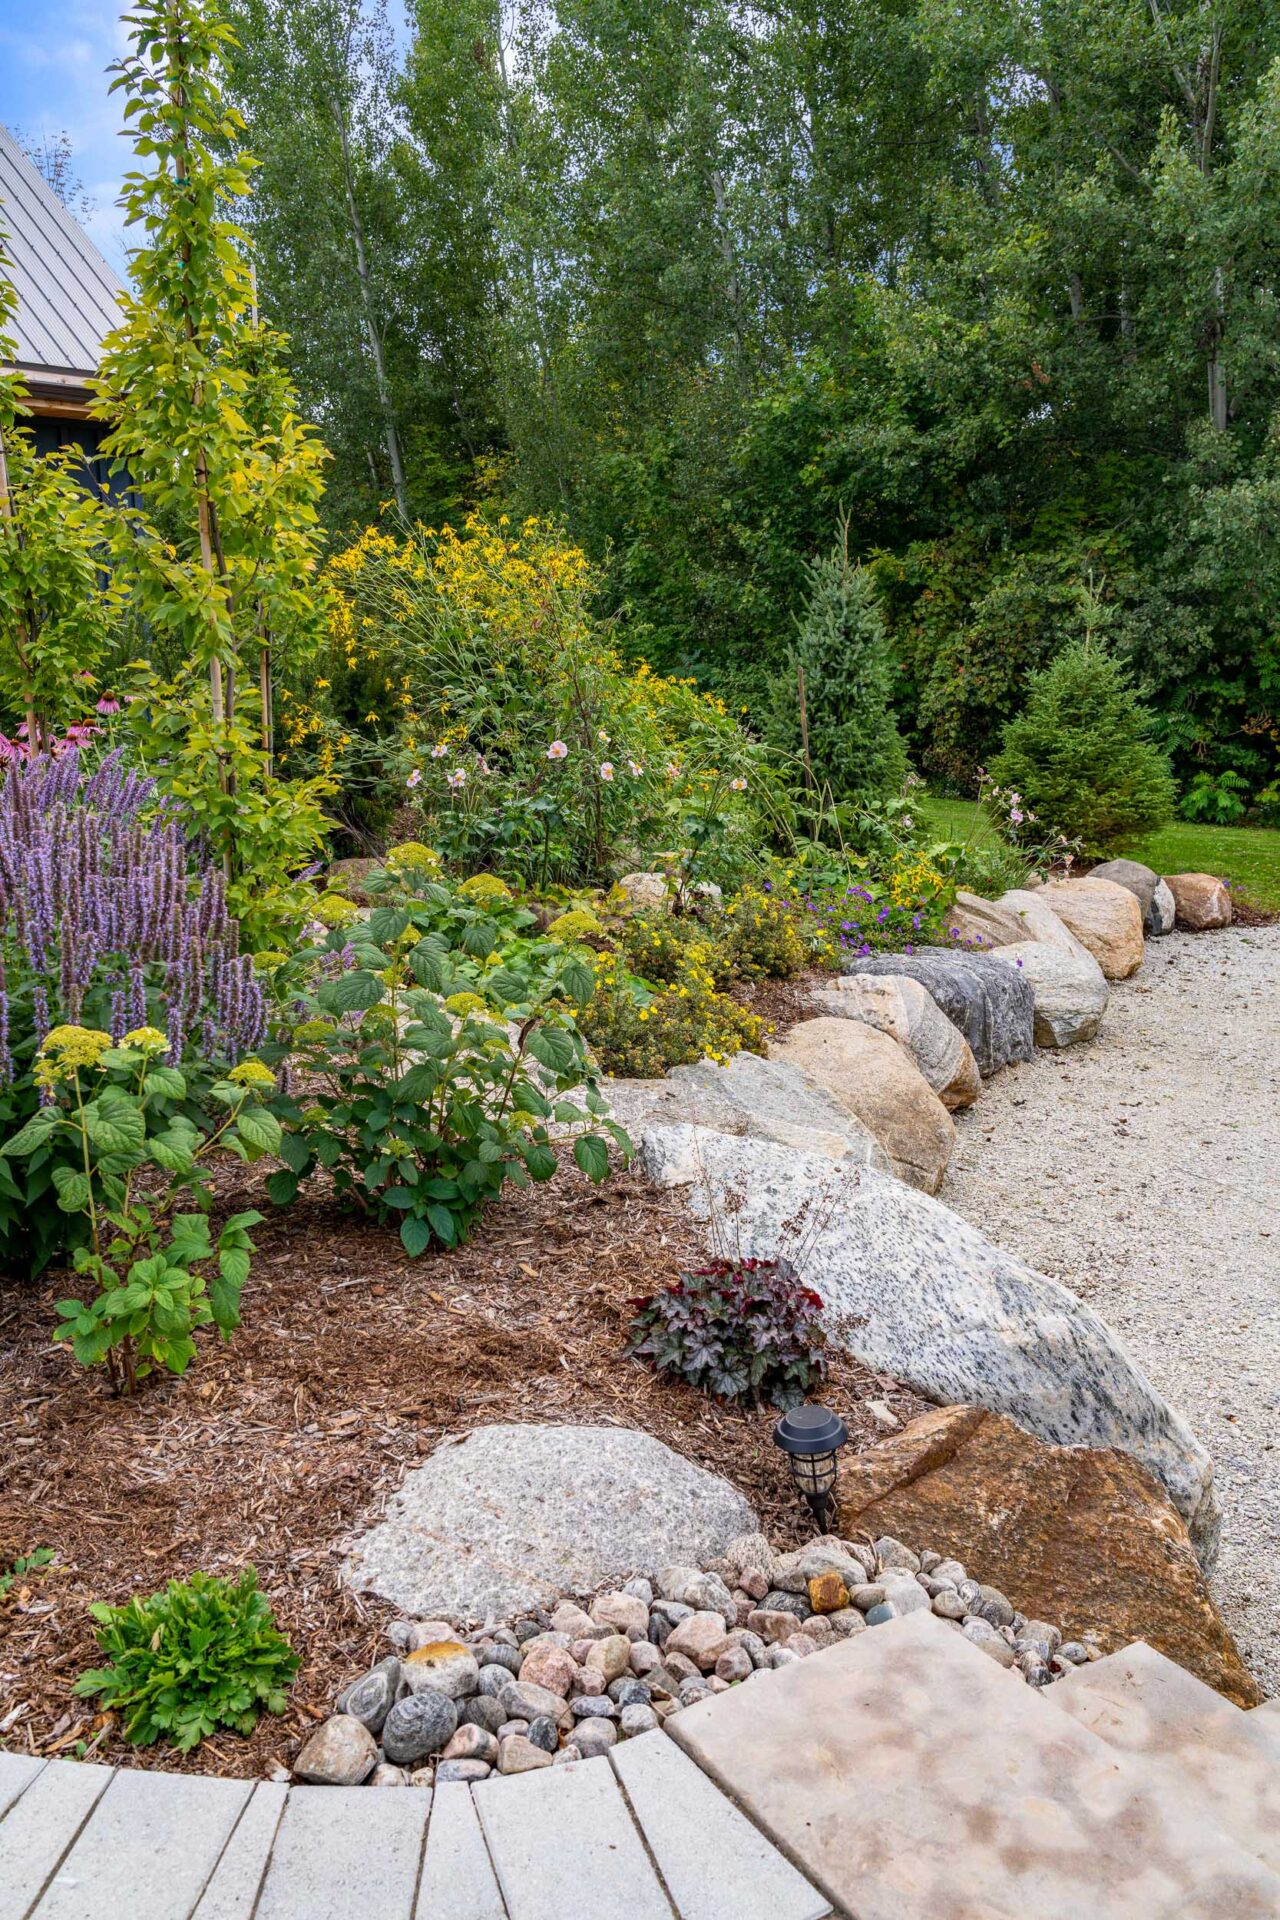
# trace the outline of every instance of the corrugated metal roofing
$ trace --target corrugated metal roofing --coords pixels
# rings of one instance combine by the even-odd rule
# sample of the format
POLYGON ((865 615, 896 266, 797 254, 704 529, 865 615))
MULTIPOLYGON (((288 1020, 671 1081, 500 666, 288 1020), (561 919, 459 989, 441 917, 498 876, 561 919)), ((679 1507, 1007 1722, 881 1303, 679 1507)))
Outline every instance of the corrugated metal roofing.
POLYGON ((5 233, 9 272, 18 297, 16 325, 17 364, 28 371, 54 370, 87 376, 96 370, 103 336, 119 323, 118 297, 123 290, 116 275, 5 128, 0 125, 0 227, 5 233))

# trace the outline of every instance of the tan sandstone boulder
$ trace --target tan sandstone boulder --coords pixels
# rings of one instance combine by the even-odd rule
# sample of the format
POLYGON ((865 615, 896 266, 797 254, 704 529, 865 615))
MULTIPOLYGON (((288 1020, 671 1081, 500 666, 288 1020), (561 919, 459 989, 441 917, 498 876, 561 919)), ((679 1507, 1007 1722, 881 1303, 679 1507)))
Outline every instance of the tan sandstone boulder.
POLYGON ((1015 913, 1001 902, 994 902, 961 889, 945 919, 943 930, 943 943, 948 944, 962 944, 976 948, 987 949, 1025 939, 1026 935, 1015 913))
POLYGON ((1233 908, 1229 891, 1222 879, 1203 873, 1184 873, 1165 876, 1167 884, 1174 897, 1177 923, 1192 930, 1207 930, 1221 928, 1231 924, 1233 917, 1233 908))
POLYGON ((822 1016, 796 1025, 782 1040, 771 1045, 770 1057, 785 1060, 805 1070, 879 1139, 898 1178, 928 1193, 936 1193, 945 1173, 955 1139, 954 1122, 905 1049, 887 1034, 859 1021, 822 1016))
POLYGON ((971 1578, 996 1586, 1025 1614, 1060 1626, 1066 1639, 1094 1630, 1105 1653, 1141 1638, 1242 1706, 1253 1706, 1262 1696, 1210 1596, 1185 1524, 1159 1485, 1128 1452, 1054 1446, 1029 1435, 1009 1419, 972 1406, 957 1406, 925 1413, 899 1434, 840 1464, 838 1494, 840 1535, 888 1535, 960 1560, 971 1578))
POLYGON ((971 1104, 981 1091, 981 1077, 969 1043, 920 982, 906 976, 837 975, 830 984, 814 991, 810 997, 828 1013, 859 1021, 886 1034, 906 1050, 929 1085, 950 1112, 971 1104))
POLYGON ((1043 890, 1048 906, 1097 960, 1107 980, 1122 980, 1138 970, 1144 957, 1143 910, 1132 892, 1111 882, 1084 878, 1050 883, 1043 890))

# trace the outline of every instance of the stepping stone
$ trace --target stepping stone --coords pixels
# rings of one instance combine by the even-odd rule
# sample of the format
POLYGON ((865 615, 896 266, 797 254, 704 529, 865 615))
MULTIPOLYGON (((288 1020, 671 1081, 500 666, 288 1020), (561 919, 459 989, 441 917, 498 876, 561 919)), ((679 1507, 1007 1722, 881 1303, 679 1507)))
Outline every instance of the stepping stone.
POLYGON ((477 1783, 472 1792, 510 1920, 616 1920, 673 1920, 672 1910, 607 1760, 602 1756, 572 1764, 477 1783))
POLYGON ((739 1534, 756 1531, 756 1514, 729 1482, 691 1463, 646 1433, 613 1427, 526 1424, 487 1426, 456 1443, 442 1444, 425 1464, 408 1475, 383 1521, 362 1537, 342 1570, 347 1582, 361 1591, 375 1592, 410 1615, 485 1618, 557 1601, 566 1591, 590 1592, 610 1578, 655 1573, 664 1565, 705 1565, 739 1534))
POLYGON ((1144 1642, 1137 1643, 1067 1675, 1046 1694, 1053 1704, 1123 1754, 1140 1757, 1188 1793, 1223 1829, 1271 1867, 1280 1869, 1280 1731, 1229 1701, 1144 1642))
POLYGON ((195 1908, 192 1920, 245 1920, 252 1915, 289 1790, 284 1784, 262 1782, 256 1786, 195 1908))
POLYGON ((469 1788, 464 1783, 445 1783, 435 1787, 428 1828, 426 1851, 414 1920, 508 1920, 469 1788))
POLYGON ((430 1800, 426 1790, 302 1786, 290 1790, 253 1920, 351 1920, 359 1914, 382 1920, 411 1920, 430 1800))
POLYGON ((831 1906, 682 1752, 666 1733, 658 1730, 612 1748, 609 1757, 681 1920, 826 1920, 831 1906))
POLYGON ((45 1763, 20 1756, 1 1755, 0 1760, 0 1802, 8 1805, 0 1824, 0 1920, 24 1920, 114 1776, 112 1768, 61 1761, 45 1763))
POLYGON ((939 1914, 1050 1920, 1212 1920, 1280 1911, 1280 1880, 1224 1831, 1190 1791, 1177 1790, 1140 1760, 1119 1754, 929 1613, 914 1613, 687 1709, 669 1723, 675 1739, 841 1911, 865 1920, 938 1920, 939 1914))
POLYGON ((109 1783, 33 1913, 33 1920, 187 1920, 211 1875, 253 1789, 252 1782, 150 1771, 85 1768, 67 1762, 68 1772, 106 1774, 109 1783))
POLYGON ((0 1818, 17 1798, 23 1793, 46 1764, 43 1760, 30 1756, 0 1751, 0 1818))

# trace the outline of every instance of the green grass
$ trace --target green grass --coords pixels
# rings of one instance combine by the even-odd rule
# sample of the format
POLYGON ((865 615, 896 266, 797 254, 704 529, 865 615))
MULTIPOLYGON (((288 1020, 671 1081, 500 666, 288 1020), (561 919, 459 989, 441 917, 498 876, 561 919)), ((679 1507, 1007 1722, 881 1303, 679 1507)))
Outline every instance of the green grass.
MULTIPOLYGON (((1191 871, 1208 872, 1227 878, 1258 907, 1280 911, 1280 829, 1227 827, 1178 821, 1155 834, 1126 845, 1121 851, 1163 873, 1191 871)), ((932 831, 942 838, 979 844, 996 839, 977 802, 929 796, 921 804, 932 831)))

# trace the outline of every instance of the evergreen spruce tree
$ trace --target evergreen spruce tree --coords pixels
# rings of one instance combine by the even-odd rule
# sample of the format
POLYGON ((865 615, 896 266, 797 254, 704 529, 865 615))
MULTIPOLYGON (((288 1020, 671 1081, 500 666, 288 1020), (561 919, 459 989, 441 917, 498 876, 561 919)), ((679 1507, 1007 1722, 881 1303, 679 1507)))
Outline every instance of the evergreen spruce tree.
POLYGON ((887 633, 873 582, 867 570, 851 562, 848 549, 848 520, 842 516, 832 551, 808 566, 809 589, 790 656, 788 673, 775 692, 773 733, 777 743, 799 756, 804 755, 806 726, 808 771, 819 794, 826 791, 835 803, 871 799, 897 792, 906 770, 906 753, 892 713, 893 669, 887 633))
POLYGON ((1176 794, 1167 759, 1151 742, 1153 716, 1140 703, 1123 668, 1097 639, 1086 637, 1068 644, 1044 670, 1032 677, 1027 705, 1004 729, 1002 749, 989 771, 1001 787, 1018 793, 1022 810, 1034 812, 1041 823, 1080 841, 1085 855, 1108 854, 1129 838, 1158 830, 1172 816, 1176 794))

